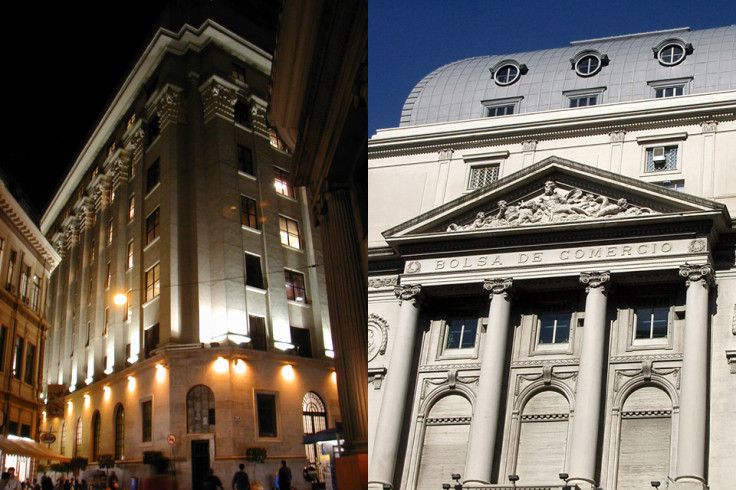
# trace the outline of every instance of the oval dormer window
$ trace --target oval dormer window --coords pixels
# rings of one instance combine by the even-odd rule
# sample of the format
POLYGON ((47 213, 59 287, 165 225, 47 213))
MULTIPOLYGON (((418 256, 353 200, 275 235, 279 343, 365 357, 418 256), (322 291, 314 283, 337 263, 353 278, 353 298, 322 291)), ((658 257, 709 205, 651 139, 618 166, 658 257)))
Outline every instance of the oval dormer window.
POLYGON ((583 77, 591 76, 597 73, 600 69, 602 65, 601 60, 599 57, 593 54, 588 54, 579 59, 575 64, 575 70, 577 74, 583 77))
POLYGON ((499 68, 495 73, 494 77, 497 84, 503 86, 510 85, 517 81, 520 75, 520 71, 518 67, 512 64, 506 64, 499 68))

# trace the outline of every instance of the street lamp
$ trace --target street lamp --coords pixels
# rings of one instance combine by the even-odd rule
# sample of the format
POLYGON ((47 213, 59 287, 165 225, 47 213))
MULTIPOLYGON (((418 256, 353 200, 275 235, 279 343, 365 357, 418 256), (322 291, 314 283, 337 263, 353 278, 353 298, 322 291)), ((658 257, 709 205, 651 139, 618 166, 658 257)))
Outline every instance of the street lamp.
POLYGON ((114 296, 113 300, 116 305, 120 306, 124 305, 127 301, 127 297, 124 293, 119 293, 114 296))
POLYGON ((569 480, 569 475, 566 473, 559 473, 559 478, 564 481, 564 483, 563 490, 570 490, 570 488, 567 483, 568 478, 569 480))
POLYGON ((461 479, 461 475, 459 474, 453 473, 452 475, 451 473, 451 478, 456 482, 454 487, 455 489, 456 490, 462 490, 462 485, 459 480, 461 479))
POLYGON ((655 488, 659 488, 660 484, 661 485, 660 481, 651 481, 651 486, 655 488))
POLYGON ((516 488, 516 483, 519 479, 519 476, 515 474, 508 476, 509 482, 510 480, 512 484, 514 489, 516 488))

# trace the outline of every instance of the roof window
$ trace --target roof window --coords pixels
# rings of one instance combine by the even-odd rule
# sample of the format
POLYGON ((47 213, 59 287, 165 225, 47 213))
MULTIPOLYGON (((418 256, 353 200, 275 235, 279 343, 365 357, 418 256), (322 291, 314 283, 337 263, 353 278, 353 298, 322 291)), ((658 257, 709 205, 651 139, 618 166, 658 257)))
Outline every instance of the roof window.
POLYGON ((498 63, 490 69, 491 74, 496 84, 500 86, 507 86, 512 84, 519 80, 520 76, 528 72, 527 66, 512 60, 505 60, 498 63))
POLYGON ((683 61, 686 57, 693 52, 693 48, 691 44, 678 39, 667 39, 652 48, 653 50, 654 56, 662 66, 674 66, 683 61))
POLYGON ((585 77, 589 77, 598 73, 602 67, 608 65, 609 61, 608 55, 603 55, 596 51, 590 50, 579 52, 571 61, 571 68, 574 69, 578 76, 585 77))

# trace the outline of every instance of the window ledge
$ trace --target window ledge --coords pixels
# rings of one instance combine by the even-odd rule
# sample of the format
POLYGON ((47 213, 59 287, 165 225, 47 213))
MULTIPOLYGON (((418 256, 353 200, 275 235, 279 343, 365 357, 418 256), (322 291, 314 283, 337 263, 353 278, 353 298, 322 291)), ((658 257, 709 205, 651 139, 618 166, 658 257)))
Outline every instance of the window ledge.
POLYGON ((247 178, 254 181, 257 181, 257 177, 254 175, 241 170, 237 170, 239 175, 247 178))
POLYGON ((259 235, 262 235, 262 230, 257 229, 246 225, 242 225, 241 223, 241 228, 246 231, 259 235))
POLYGON ((641 136, 636 138, 637 143, 641 145, 646 144, 662 142, 671 141, 683 141, 687 139, 688 133, 684 132, 675 133, 658 135, 641 136))
POLYGON ((246 285, 246 290, 249 291, 261 294, 267 294, 267 290, 266 289, 258 288, 254 286, 246 285))
POLYGON ((311 308, 311 303, 306 302, 306 303, 299 302, 294 300, 288 300, 287 298, 287 303, 291 305, 308 308, 311 308))
POLYGON ((276 194, 281 198, 297 203, 299 202, 296 198, 285 195, 277 191, 276 194))
POLYGON ((160 298, 160 293, 159 295, 146 302, 141 305, 144 309, 145 308, 150 305, 158 299, 160 298))
POLYGON ((304 253, 304 250, 300 248, 295 248, 291 246, 281 243, 282 247, 289 250, 296 252, 304 253))
POLYGON ((154 140, 147 145, 146 152, 147 154, 156 144, 161 138, 161 134, 159 131, 159 133, 154 140))
POLYGON ((148 250, 148 249, 158 242, 160 238, 160 235, 154 239, 154 240, 149 243, 143 248, 143 252, 149 251, 148 250))
POLYGON ((234 121, 234 126, 241 129, 246 131, 250 133, 254 132, 253 131, 252 127, 248 128, 250 127, 245 126, 234 121))
POLYGON ((161 185, 161 184, 160 180, 149 192, 148 191, 144 197, 144 200, 151 196, 151 194, 155 192, 161 185))

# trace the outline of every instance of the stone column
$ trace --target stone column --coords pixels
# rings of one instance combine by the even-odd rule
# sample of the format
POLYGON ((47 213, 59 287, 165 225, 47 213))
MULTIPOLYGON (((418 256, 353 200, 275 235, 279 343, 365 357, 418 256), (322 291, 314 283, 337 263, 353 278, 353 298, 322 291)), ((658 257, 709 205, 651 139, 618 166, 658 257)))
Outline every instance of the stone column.
POLYGON ((481 365, 477 396, 471 423, 469 444, 464 479, 464 484, 490 484, 495 444, 502 398, 503 377, 505 370, 511 296, 512 279, 485 280, 484 289, 491 291, 488 323, 482 348, 481 365))
POLYGON ((681 391, 676 472, 675 480, 677 484, 674 488, 683 488, 704 489, 706 439, 708 363, 708 328, 709 288, 713 285, 712 269, 710 265, 694 265, 686 264, 680 267, 680 275, 687 278, 686 308, 683 347, 683 358, 681 370, 681 391))
POLYGON ((402 422, 407 408, 406 401, 412 398, 408 392, 412 369, 412 363, 418 326, 420 285, 401 285, 394 289, 395 294, 400 301, 399 321, 395 333, 395 339, 392 346, 391 359, 385 380, 385 389, 379 414, 380 429, 376 434, 370 456, 369 488, 382 489, 384 484, 393 485, 394 473, 402 429, 402 422))
POLYGON ((609 272, 581 273, 580 281, 587 285, 584 324, 580 363, 576 389, 575 408, 570 445, 570 456, 568 468, 570 486, 578 485, 582 489, 595 489, 595 475, 601 404, 601 395, 605 354, 605 344, 607 332, 606 323, 607 296, 606 285, 610 277, 609 272))

